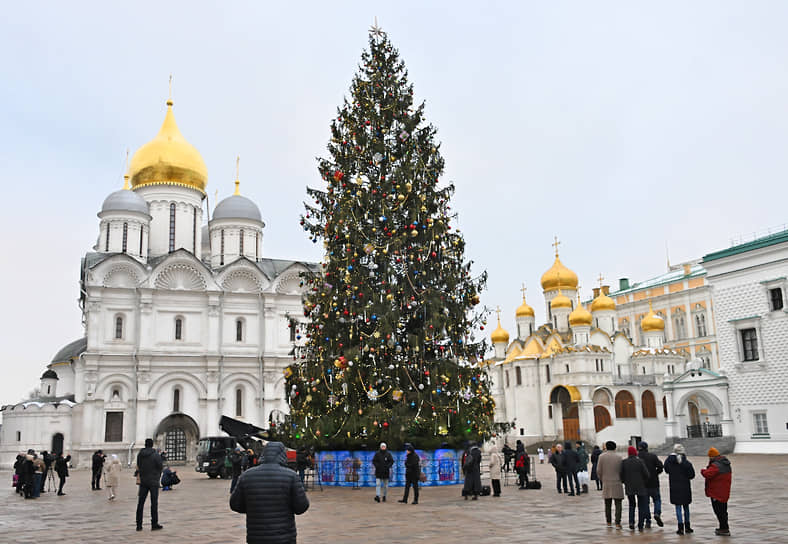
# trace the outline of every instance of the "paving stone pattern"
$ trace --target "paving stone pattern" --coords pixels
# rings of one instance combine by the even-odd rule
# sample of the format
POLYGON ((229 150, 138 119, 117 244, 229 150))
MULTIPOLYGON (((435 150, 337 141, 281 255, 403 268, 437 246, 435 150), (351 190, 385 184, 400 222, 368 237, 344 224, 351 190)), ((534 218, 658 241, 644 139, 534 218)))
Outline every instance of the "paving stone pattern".
MULTIPOLYGON (((423 488, 419 505, 397 503, 403 488, 391 489, 387 503, 374 503, 374 489, 325 488, 309 492, 311 508, 297 519, 299 542, 328 543, 482 542, 511 544, 524 542, 559 543, 636 542, 641 543, 674 542, 787 543, 788 535, 784 523, 788 501, 788 456, 730 455, 734 472, 734 485, 729 509, 732 537, 714 537, 716 522, 707 498, 703 495, 703 480, 698 471, 706 464, 706 458, 691 458, 699 474, 693 485, 692 521, 695 532, 693 536, 676 536, 674 511, 668 500, 667 477, 661 477, 665 527, 632 533, 626 527, 626 499, 624 503, 624 531, 605 528, 602 494, 592 488, 587 495, 572 497, 556 494, 552 469, 546 464, 536 466, 537 475, 545 486, 540 490, 517 490, 513 485, 505 486, 501 498, 483 497, 476 501, 463 501, 460 486, 423 488)), ((209 480, 186 466, 178 469, 183 482, 173 491, 160 493, 160 520, 165 530, 151 533, 148 507, 143 532, 135 532, 136 488, 131 470, 124 471, 117 500, 109 502, 104 491, 90 491, 88 471, 75 470, 67 485, 65 498, 50 492, 35 500, 25 500, 12 493, 10 471, 0 472, 0 481, 8 483, 0 499, 0 542, 12 544, 55 542, 112 544, 116 542, 245 543, 245 517, 228 510, 229 480, 209 480)))

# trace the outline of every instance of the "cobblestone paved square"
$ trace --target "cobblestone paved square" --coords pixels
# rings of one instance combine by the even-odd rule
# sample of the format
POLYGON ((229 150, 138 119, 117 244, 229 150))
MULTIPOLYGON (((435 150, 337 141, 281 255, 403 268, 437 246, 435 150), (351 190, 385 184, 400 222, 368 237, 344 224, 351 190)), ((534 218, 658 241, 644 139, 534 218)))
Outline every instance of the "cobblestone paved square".
MULTIPOLYGON (((299 542, 330 543, 478 542, 493 543, 637 542, 641 543, 676 542, 787 543, 788 533, 782 524, 788 503, 788 456, 730 455, 735 474, 729 511, 732 537, 715 537, 716 522, 707 498, 703 495, 703 480, 699 473, 693 484, 692 524, 696 532, 691 536, 676 536, 674 511, 668 500, 667 478, 661 477, 665 527, 648 530, 642 534, 606 529, 601 494, 593 489, 586 495, 572 497, 556 494, 552 469, 547 465, 537 465, 537 475, 545 486, 541 490, 520 491, 512 486, 504 487, 501 498, 485 497, 475 502, 462 500, 459 486, 423 488, 419 505, 398 504, 403 488, 391 488, 387 503, 374 503, 374 489, 325 488, 309 492, 311 508, 297 519, 299 542)), ((10 471, 0 472, 0 481, 6 482, 0 517, 0 542, 12 544, 56 542, 81 543, 143 542, 245 543, 245 517, 228 510, 229 480, 210 480, 189 467, 179 467, 182 483, 174 491, 160 493, 160 520, 166 529, 151 534, 148 508, 144 532, 135 532, 136 488, 131 470, 124 471, 118 500, 109 503, 105 491, 90 491, 88 470, 73 470, 63 498, 47 492, 38 500, 23 500, 12 492, 10 471)), ((705 466, 706 458, 691 458, 697 471, 705 466)), ((626 504, 624 500, 624 522, 626 528, 626 504)))

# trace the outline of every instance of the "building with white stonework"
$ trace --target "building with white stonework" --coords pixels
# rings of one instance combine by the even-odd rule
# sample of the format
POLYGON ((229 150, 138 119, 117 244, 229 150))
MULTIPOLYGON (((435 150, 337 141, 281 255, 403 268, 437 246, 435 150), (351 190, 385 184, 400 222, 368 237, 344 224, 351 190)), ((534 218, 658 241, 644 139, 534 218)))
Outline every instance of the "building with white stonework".
POLYGON ((529 444, 579 439, 597 445, 611 439, 621 444, 642 439, 654 444, 678 439, 732 434, 727 377, 716 369, 716 343, 711 329, 687 327, 689 319, 701 313, 693 310, 695 303, 704 309, 704 320, 711 310, 711 294, 704 280, 705 270, 698 264, 678 267, 658 277, 631 286, 623 279, 618 293, 611 293, 606 285, 594 290, 594 298, 583 306, 577 298, 578 277, 561 262, 556 251, 555 264, 540 278, 545 301, 546 323, 537 327, 534 309, 524 301, 516 311, 516 337, 512 341, 499 324, 491 336, 496 357, 487 364, 493 380, 497 422, 514 424, 511 436, 529 444))
POLYGON ((78 464, 84 464, 95 449, 121 453, 140 447, 148 436, 174 460, 193 460, 199 436, 220 434, 219 419, 223 414, 263 427, 287 409, 283 372, 298 341, 298 317, 303 318, 301 273, 315 268, 314 264, 263 257, 263 220, 256 204, 240 194, 237 178, 235 194, 219 202, 204 226, 205 194, 208 173, 200 153, 179 133, 169 100, 164 122, 157 136, 134 153, 124 187, 106 197, 99 213, 99 232, 95 247, 82 258, 79 292, 86 336, 67 345, 52 359, 42 377, 38 397, 2 407, 3 423, 0 433, 0 464, 8 466, 18 452, 29 449, 70 452, 78 464))
POLYGON ((788 279, 788 230, 705 255, 702 262, 708 273, 707 279, 713 290, 717 336, 720 353, 720 366, 730 379, 730 400, 736 440, 736 451, 743 453, 788 453, 788 308, 785 303, 788 279))

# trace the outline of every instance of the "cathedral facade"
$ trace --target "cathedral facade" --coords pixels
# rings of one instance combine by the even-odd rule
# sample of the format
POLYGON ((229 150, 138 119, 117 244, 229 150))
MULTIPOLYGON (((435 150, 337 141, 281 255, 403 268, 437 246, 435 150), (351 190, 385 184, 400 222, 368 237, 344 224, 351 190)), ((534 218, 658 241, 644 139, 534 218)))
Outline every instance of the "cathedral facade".
POLYGON ((516 311, 516 337, 510 341, 510 334, 499 325, 491 335, 496 357, 487 363, 493 379, 497 422, 513 424, 510 439, 519 439, 528 444, 569 440, 600 444, 612 439, 619 444, 644 440, 658 445, 673 438, 730 436, 732 432, 727 378, 717 370, 716 343, 709 330, 680 327, 685 309, 702 302, 704 311, 711 308, 710 290, 704 281, 705 271, 698 265, 677 266, 662 276, 631 286, 623 279, 618 293, 611 293, 605 284, 595 289, 593 299, 584 303, 579 300, 577 275, 562 263, 556 250, 554 265, 540 278, 545 301, 546 322, 537 326, 534 309, 524 299, 516 311), (677 326, 665 326, 672 316, 677 326))
POLYGON ((198 437, 220 434, 219 419, 224 414, 265 428, 288 411, 282 371, 292 359, 292 349, 300 342, 299 317, 303 319, 301 274, 315 268, 315 264, 262 257, 264 223, 258 205, 241 195, 237 178, 235 194, 218 203, 204 226, 203 216, 207 171, 200 153, 180 134, 169 99, 165 119, 157 136, 133 154, 123 188, 106 197, 99 213, 99 233, 95 247, 81 260, 80 297, 85 335, 58 351, 42 376, 39 395, 26 401, 2 407, 3 423, 0 433, 0 463, 10 463, 18 452, 30 449, 70 452, 78 466, 86 463, 94 450, 126 454, 150 438, 175 461, 194 460, 198 437))

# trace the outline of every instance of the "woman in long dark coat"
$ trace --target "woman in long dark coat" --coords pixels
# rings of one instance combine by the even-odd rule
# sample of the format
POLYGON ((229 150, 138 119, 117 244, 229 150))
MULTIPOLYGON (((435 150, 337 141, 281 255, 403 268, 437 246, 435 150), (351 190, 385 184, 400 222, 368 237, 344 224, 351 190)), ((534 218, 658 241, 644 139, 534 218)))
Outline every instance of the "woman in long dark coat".
POLYGON ((670 501, 675 507, 678 526, 677 534, 689 534, 694 532, 690 524, 689 504, 692 502, 691 481, 695 476, 694 467, 685 455, 685 448, 680 444, 675 444, 673 453, 666 458, 664 465, 664 470, 669 476, 670 501))
POLYGON ((481 490, 481 451, 477 445, 473 444, 465 461, 465 473, 464 490, 465 500, 467 500, 469 495, 472 496, 472 500, 477 500, 481 490))
POLYGON ((595 445, 592 451, 591 458, 592 467, 591 472, 590 479, 596 482, 596 487, 597 491, 602 489, 602 484, 601 480, 598 476, 597 471, 597 465, 599 457, 602 452, 598 445, 595 445))

